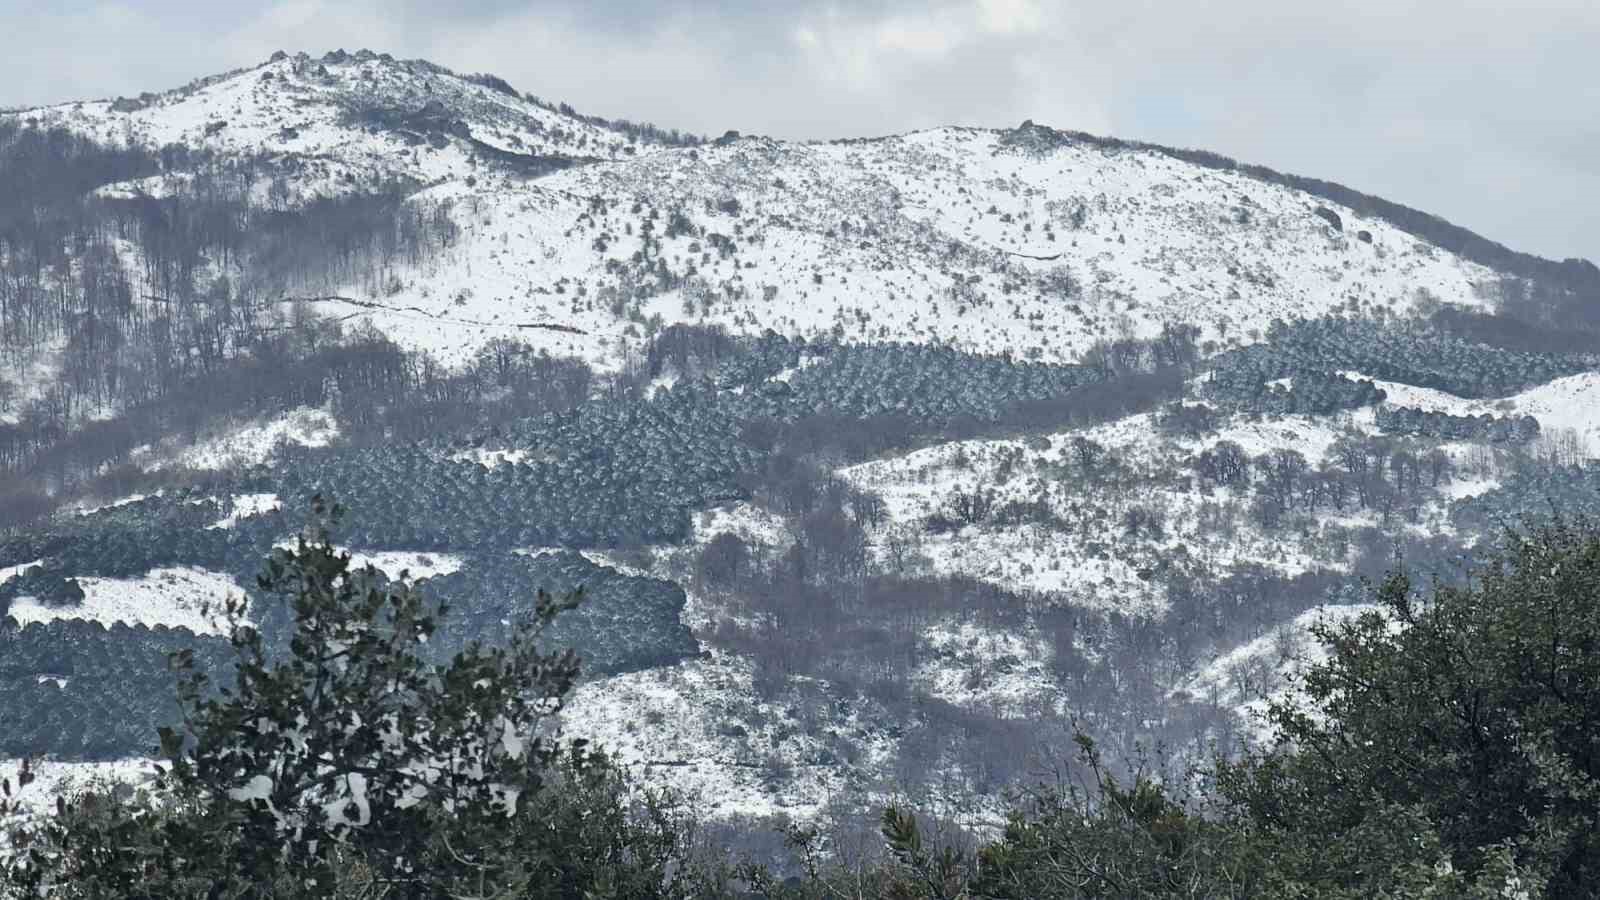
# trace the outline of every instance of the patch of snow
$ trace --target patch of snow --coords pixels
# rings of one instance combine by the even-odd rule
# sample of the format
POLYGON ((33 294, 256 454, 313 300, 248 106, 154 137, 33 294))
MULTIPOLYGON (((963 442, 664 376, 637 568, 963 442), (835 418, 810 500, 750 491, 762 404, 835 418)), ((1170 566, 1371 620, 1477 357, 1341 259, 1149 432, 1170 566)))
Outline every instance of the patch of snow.
POLYGON ((794 707, 757 700, 749 661, 715 652, 708 658, 689 660, 674 666, 585 682, 576 688, 562 717, 564 734, 593 740, 650 783, 668 785, 694 799, 709 816, 765 816, 781 812, 801 819, 817 814, 831 795, 860 786, 875 766, 893 758, 893 740, 866 728, 852 716, 823 720, 816 730, 793 727, 794 707), (859 755, 855 765, 817 755, 839 740, 857 745, 859 755))
MULTIPOLYGON (((105 510, 117 508, 144 500, 151 496, 146 494, 135 494, 105 503, 92 505, 81 505, 73 507, 71 511, 76 515, 85 516, 105 510)), ((157 492, 156 496, 160 496, 161 492, 157 492)))
MULTIPOLYGON (((460 570, 464 564, 464 557, 459 554, 425 551, 360 550, 334 545, 335 552, 349 553, 351 570, 362 568, 369 564, 391 577, 398 577, 403 570, 408 572, 412 581, 448 575, 460 570)), ((273 544, 276 549, 293 550, 296 546, 296 539, 287 539, 273 544)))
MULTIPOLYGON (((68 798, 85 789, 110 784, 120 783, 138 786, 149 783, 155 777, 154 760, 142 757, 100 762, 74 762, 43 759, 33 759, 31 767, 34 779, 26 788, 19 789, 18 777, 21 763, 18 759, 0 760, 0 779, 9 780, 13 796, 20 800, 24 817, 48 813, 53 807, 56 794, 63 794, 68 798)), ((0 838, 5 830, 0 827, 0 838)))
POLYGON ((719 534, 734 533, 748 544, 782 549, 793 541, 784 518, 750 503, 738 502, 700 511, 691 521, 692 533, 690 541, 696 545, 704 545, 719 534))
POLYGON ((1348 370, 1338 373, 1351 380, 1369 380, 1386 394, 1385 404, 1391 406, 1414 407, 1425 411, 1438 412, 1461 416, 1471 416, 1494 411, 1489 408, 1492 402, 1462 398, 1441 390, 1410 385, 1402 383, 1371 378, 1357 371, 1348 370))
POLYGON ((1453 501, 1474 498, 1500 487, 1500 480, 1492 478, 1466 478, 1458 477, 1439 488, 1440 492, 1447 498, 1453 501))
POLYGON ((33 566, 42 564, 43 559, 7 567, 0 567, 0 586, 2 586, 7 582, 13 578, 19 576, 25 571, 33 566))
POLYGON ((137 578, 124 579, 81 577, 77 579, 85 594, 83 602, 69 606, 46 605, 31 597, 15 597, 9 614, 20 626, 59 619, 82 619, 96 621, 108 626, 120 621, 128 625, 182 627, 199 634, 226 635, 226 623, 221 607, 225 597, 243 598, 245 592, 231 577, 194 567, 157 568, 137 578))
POLYGON ((1253 456, 1279 449, 1295 450, 1303 455, 1313 466, 1326 457, 1330 448, 1342 436, 1344 431, 1337 418, 1290 415, 1263 421, 1252 421, 1242 418, 1231 419, 1222 425, 1215 435, 1196 442, 1179 442, 1196 450, 1209 448, 1224 440, 1239 444, 1246 452, 1253 456))
POLYGON ((234 528, 241 520, 282 509, 282 505, 277 494, 273 493, 235 494, 228 502, 231 512, 207 528, 214 529, 234 528))
POLYGON ((912 678, 932 696, 959 706, 992 712, 1002 717, 1022 718, 1038 707, 1056 708, 1063 698, 1049 667, 1055 651, 1048 641, 1035 634, 1007 632, 984 628, 970 622, 952 622, 924 630, 920 639, 934 658, 920 666, 912 678))
POLYGON ((457 453, 450 457, 451 461, 462 462, 475 462, 490 470, 502 465, 511 465, 525 461, 531 456, 530 451, 519 449, 490 450, 481 448, 474 449, 457 453))
POLYGON ((391 576, 398 576, 402 570, 408 571, 410 578, 414 580, 437 577, 451 574, 460 570, 464 564, 461 555, 446 553, 403 551, 350 551, 352 567, 361 567, 370 564, 391 576))
POLYGON ((808 354, 801 354, 798 365, 784 369, 770 377, 769 381, 789 383, 796 374, 820 364, 826 357, 808 354))
POLYGON ((155 470, 173 464, 200 470, 218 470, 265 463, 278 444, 287 443, 310 447, 324 447, 339 436, 338 425, 331 414, 319 408, 304 407, 264 421, 224 429, 188 447, 172 452, 156 448, 143 448, 135 453, 147 469, 155 470))
POLYGON ((257 774, 242 786, 229 789, 227 793, 230 799, 242 803, 247 803, 258 800, 269 802, 273 788, 273 783, 270 777, 264 774, 257 774))

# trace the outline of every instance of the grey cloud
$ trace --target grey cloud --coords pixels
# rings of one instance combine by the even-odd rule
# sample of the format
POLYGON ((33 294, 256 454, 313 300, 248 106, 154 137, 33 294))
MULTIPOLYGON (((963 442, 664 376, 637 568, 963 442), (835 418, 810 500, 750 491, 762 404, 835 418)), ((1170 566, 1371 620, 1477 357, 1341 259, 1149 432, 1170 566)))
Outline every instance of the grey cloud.
POLYGON ((1551 256, 1600 257, 1600 80, 1593 77, 1595 48, 1600 48, 1600 6, 1589 0, 1536 0, 1515 4, 1465 0, 1356 0, 1334 5, 1258 0, 1215 2, 984 0, 825 2, 634 0, 623 2, 468 0, 443 11, 421 0, 288 0, 248 9, 188 0, 8 8, 0 1, 0 104, 14 105, 160 89, 212 71, 258 62, 274 49, 370 48, 429 58, 458 70, 494 72, 522 89, 590 111, 715 134, 729 128, 798 139, 890 133, 942 124, 1011 125, 1027 117, 1054 125, 1216 150, 1255 163, 1340 181, 1444 216, 1512 246, 1551 256))

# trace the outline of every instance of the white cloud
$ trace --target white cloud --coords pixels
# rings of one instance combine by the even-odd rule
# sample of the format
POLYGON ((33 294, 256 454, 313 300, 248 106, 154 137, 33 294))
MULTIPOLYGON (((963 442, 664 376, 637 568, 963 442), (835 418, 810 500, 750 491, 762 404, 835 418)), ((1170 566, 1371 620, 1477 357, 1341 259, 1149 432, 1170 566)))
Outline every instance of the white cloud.
POLYGON ((1032 0, 977 0, 976 5, 978 23, 983 30, 997 34, 1008 35, 1038 32, 1045 26, 1045 17, 1038 4, 1032 0))
POLYGON ((948 24, 905 17, 897 17, 878 24, 874 30, 874 43, 879 50, 908 52, 913 54, 939 56, 948 52, 961 42, 961 32, 948 24))

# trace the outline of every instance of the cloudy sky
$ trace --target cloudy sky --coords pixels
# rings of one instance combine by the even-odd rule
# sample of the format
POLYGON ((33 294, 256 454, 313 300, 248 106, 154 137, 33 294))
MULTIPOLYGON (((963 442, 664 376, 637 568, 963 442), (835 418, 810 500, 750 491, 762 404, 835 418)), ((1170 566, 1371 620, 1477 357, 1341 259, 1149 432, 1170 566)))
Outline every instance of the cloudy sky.
POLYGON ((522 90, 606 116, 632 118, 714 135, 730 129, 797 139, 871 135, 949 124, 1011 126, 1026 118, 1059 127, 1213 150, 1283 170, 1327 178, 1438 214, 1513 247, 1551 257, 1600 255, 1600 0, 951 0, 947 2, 767 0, 455 0, 309 0, 240 4, 200 0, 141 0, 124 3, 0 1, 0 107, 161 90, 204 74, 263 61, 273 50, 370 49, 432 60, 459 71, 495 73, 522 90))

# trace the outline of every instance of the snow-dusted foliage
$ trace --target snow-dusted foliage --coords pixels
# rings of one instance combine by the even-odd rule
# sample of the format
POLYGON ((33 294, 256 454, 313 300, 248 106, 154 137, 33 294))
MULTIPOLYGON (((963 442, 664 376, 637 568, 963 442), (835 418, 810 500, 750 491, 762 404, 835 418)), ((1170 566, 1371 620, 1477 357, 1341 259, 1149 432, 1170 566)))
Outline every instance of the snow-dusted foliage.
MULTIPOLYGON (((185 709, 184 730, 161 728, 161 749, 179 783, 200 791, 203 804, 233 804, 281 849, 267 857, 308 867, 307 876, 331 882, 333 846, 351 841, 382 848, 395 872, 418 866, 428 849, 421 825, 429 814, 441 813, 460 823, 516 818, 520 797, 537 791, 560 750, 541 730, 541 722, 559 711, 578 669, 572 652, 544 654, 535 647, 540 630, 577 601, 577 595, 557 601, 541 593, 536 607, 503 648, 469 647, 444 667, 434 667, 422 653, 443 617, 437 605, 428 603, 408 585, 369 568, 357 569, 333 545, 325 526, 269 560, 263 584, 293 610, 293 636, 286 656, 274 661, 258 630, 242 622, 239 606, 230 605, 232 647, 239 659, 232 691, 216 697, 192 658, 179 655, 179 702, 185 709)), ((326 512, 336 525, 338 507, 326 512)))

